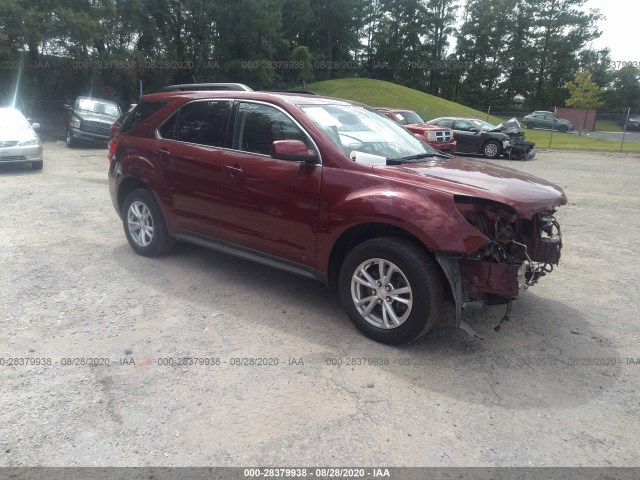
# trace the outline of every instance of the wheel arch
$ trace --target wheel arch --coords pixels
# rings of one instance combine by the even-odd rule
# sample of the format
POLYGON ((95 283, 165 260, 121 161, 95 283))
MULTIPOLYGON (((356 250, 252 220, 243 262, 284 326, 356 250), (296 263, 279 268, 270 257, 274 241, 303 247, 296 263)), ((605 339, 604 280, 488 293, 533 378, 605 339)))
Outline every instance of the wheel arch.
POLYGON ((399 237, 407 240, 413 243, 417 246, 427 255, 431 256, 435 259, 432 251, 417 237, 407 230, 391 224, 382 222, 366 222, 351 227, 342 233, 333 246, 329 258, 327 277, 328 288, 333 292, 337 291, 338 282, 341 265, 349 252, 358 245, 368 240, 384 236, 389 237, 399 237))
POLYGON ((118 188, 117 197, 118 211, 122 216, 122 210, 124 201, 128 194, 134 190, 139 188, 143 188, 152 192, 148 185, 141 179, 137 177, 128 177, 123 179, 118 188))
POLYGON ((501 155, 503 151, 502 143, 498 139, 494 138, 487 138, 481 145, 480 152, 478 152, 484 155, 484 151, 487 144, 491 142, 496 143, 498 147, 498 152, 497 157, 501 155))

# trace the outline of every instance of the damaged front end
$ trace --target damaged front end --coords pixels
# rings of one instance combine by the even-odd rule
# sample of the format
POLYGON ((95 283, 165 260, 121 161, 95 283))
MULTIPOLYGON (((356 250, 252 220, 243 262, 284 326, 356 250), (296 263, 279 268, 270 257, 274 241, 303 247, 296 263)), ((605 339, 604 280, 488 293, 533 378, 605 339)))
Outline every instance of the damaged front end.
POLYGON ((500 124, 494 131, 499 131, 505 133, 509 138, 509 147, 504 150, 504 154, 511 160, 528 160, 534 158, 536 154, 534 142, 526 141, 525 136, 517 119, 515 117, 507 121, 500 124))
POLYGON ((456 317, 457 325, 468 331, 469 326, 464 321, 463 315, 464 307, 467 302, 482 302, 486 304, 509 304, 529 287, 537 283, 540 278, 553 271, 554 266, 558 265, 562 246, 562 237, 560 227, 554 216, 555 210, 542 211, 527 218, 521 218, 513 207, 494 201, 464 196, 454 196, 455 205, 464 218, 476 229, 489 239, 481 248, 470 254, 448 254, 438 253, 436 257, 447 277, 452 290, 456 306, 456 317))

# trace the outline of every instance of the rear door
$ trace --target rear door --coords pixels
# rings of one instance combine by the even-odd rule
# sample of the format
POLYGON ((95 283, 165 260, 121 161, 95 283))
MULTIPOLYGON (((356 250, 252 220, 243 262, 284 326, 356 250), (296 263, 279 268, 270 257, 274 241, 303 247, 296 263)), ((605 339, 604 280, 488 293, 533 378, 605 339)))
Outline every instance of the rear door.
POLYGON ((236 106, 231 149, 223 151, 220 184, 220 213, 226 237, 229 241, 315 268, 316 227, 318 221, 320 186, 323 166, 270 158, 271 143, 276 140, 295 139, 303 141, 309 149, 317 149, 308 134, 284 111, 272 105, 258 102, 240 101, 236 106))
POLYGON ((152 142, 151 153, 156 158, 165 182, 169 190, 170 202, 175 220, 175 226, 217 237, 221 235, 218 208, 220 188, 220 163, 233 103, 229 100, 207 100, 188 103, 161 125, 157 132, 157 139, 152 142))

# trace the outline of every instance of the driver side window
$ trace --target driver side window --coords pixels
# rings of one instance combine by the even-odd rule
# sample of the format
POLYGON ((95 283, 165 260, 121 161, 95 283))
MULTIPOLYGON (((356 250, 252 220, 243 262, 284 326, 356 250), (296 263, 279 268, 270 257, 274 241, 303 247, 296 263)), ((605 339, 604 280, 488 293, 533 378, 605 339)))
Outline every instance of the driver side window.
POLYGON ((456 130, 465 131, 471 131, 472 126, 469 122, 465 121, 456 121, 453 128, 456 130))
POLYGON ((278 140, 300 140, 309 148, 314 148, 312 143, 304 132, 286 115, 278 109, 266 105, 250 103, 240 103, 237 112, 235 123, 232 148, 237 150, 266 155, 270 155, 272 142, 278 140))

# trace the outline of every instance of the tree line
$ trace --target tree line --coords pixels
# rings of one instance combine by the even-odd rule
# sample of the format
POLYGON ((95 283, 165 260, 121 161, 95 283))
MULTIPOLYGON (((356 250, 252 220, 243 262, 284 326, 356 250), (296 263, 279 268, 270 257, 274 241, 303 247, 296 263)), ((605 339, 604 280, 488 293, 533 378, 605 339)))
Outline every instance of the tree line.
POLYGON ((280 89, 303 86, 312 81, 350 77, 366 77, 390 81, 472 106, 512 105, 515 101, 534 106, 561 105, 569 95, 566 85, 581 70, 591 70, 593 82, 604 89, 607 109, 640 108, 640 71, 632 59, 612 59, 629 63, 613 63, 609 50, 596 51, 589 46, 599 35, 600 12, 588 9, 584 0, 206 0, 0 0, 0 87, 7 96, 20 76, 20 95, 91 95, 136 99, 141 89, 145 94, 174 83, 230 81, 245 83, 255 89, 280 89))

